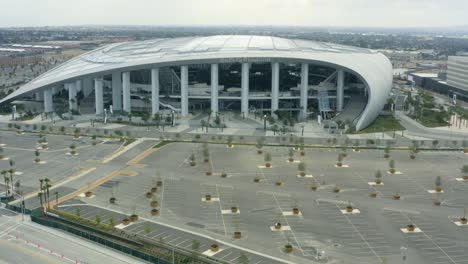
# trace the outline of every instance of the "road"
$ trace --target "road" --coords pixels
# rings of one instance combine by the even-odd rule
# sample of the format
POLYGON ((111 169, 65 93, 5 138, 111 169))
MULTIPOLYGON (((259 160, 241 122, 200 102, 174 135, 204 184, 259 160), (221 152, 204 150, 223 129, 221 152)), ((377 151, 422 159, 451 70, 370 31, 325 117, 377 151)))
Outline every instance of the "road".
POLYGON ((137 263, 143 263, 136 259, 122 254, 102 246, 56 230, 33 223, 26 217, 24 223, 21 219, 21 215, 13 213, 0 207, 0 263, 35 263, 39 264, 46 263, 110 263, 114 264, 137 263))

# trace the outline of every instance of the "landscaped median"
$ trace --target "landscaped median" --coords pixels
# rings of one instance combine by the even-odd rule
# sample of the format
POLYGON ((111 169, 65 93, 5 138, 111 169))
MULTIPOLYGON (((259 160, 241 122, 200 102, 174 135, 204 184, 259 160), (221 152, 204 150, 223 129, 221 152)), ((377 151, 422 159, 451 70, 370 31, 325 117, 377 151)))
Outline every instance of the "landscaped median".
POLYGON ((113 226, 100 223, 56 210, 50 209, 44 214, 41 208, 32 209, 31 218, 32 221, 43 225, 63 230, 104 245, 149 262, 162 264, 179 263, 227 263, 194 251, 188 250, 184 248, 176 247, 160 241, 152 240, 143 237, 137 234, 128 232, 121 229, 117 229, 113 226))

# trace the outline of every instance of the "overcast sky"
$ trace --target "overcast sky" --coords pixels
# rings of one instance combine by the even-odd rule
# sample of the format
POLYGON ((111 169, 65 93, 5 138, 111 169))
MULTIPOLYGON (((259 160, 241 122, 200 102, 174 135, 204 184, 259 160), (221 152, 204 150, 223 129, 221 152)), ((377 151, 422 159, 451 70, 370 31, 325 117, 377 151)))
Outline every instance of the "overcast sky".
POLYGON ((87 25, 91 24, 117 25, 285 25, 318 26, 413 27, 428 26, 426 27, 468 25, 468 0, 462 0, 0 0, 0 27, 27 26, 87 25))

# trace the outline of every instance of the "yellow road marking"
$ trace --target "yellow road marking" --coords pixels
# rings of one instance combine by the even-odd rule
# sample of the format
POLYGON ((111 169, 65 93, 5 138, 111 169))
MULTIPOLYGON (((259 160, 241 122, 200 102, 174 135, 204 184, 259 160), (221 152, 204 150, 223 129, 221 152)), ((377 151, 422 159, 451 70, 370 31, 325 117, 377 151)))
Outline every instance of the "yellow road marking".
MULTIPOLYGON (((57 203, 55 199, 52 201, 50 201, 50 206, 53 207, 56 205, 71 199, 79 195, 79 194, 87 192, 110 180, 114 177, 118 175, 124 175, 133 176, 137 175, 137 173, 132 171, 124 170, 117 170, 100 179, 71 193, 70 193, 59 198, 57 203)), ((44 206, 46 206, 45 203, 44 206)))
POLYGON ((151 154, 159 149, 160 148, 154 148, 152 147, 148 149, 141 153, 137 156, 128 162, 127 165, 135 166, 136 167, 141 168, 147 165, 145 164, 140 164, 139 162, 151 154))
MULTIPOLYGON (((78 172, 69 176, 68 177, 53 183, 52 189, 53 189, 58 186, 62 183, 77 177, 86 175, 87 174, 97 169, 95 168, 97 167, 89 167, 82 169, 78 172)), ((30 193, 24 196, 24 199, 26 199, 37 196, 37 193, 41 190, 37 190, 37 191, 30 193)))

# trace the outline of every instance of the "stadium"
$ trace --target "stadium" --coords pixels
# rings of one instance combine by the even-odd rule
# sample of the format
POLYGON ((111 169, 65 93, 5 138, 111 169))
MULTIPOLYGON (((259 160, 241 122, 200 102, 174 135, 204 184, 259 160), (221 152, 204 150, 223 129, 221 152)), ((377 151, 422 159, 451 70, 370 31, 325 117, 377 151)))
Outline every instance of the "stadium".
POLYGON ((235 112, 247 115, 254 113, 262 116, 269 115, 276 117, 285 115, 303 120, 340 120, 352 123, 358 131, 372 123, 384 106, 392 84, 392 64, 383 54, 371 50, 328 43, 264 36, 223 35, 219 36, 178 38, 128 42, 108 45, 81 55, 39 76, 0 101, 14 104, 18 99, 40 102, 44 112, 49 113, 65 107, 67 111, 101 116, 113 113, 147 111, 152 114, 168 111, 187 118, 192 113, 201 111, 214 113, 235 112))

